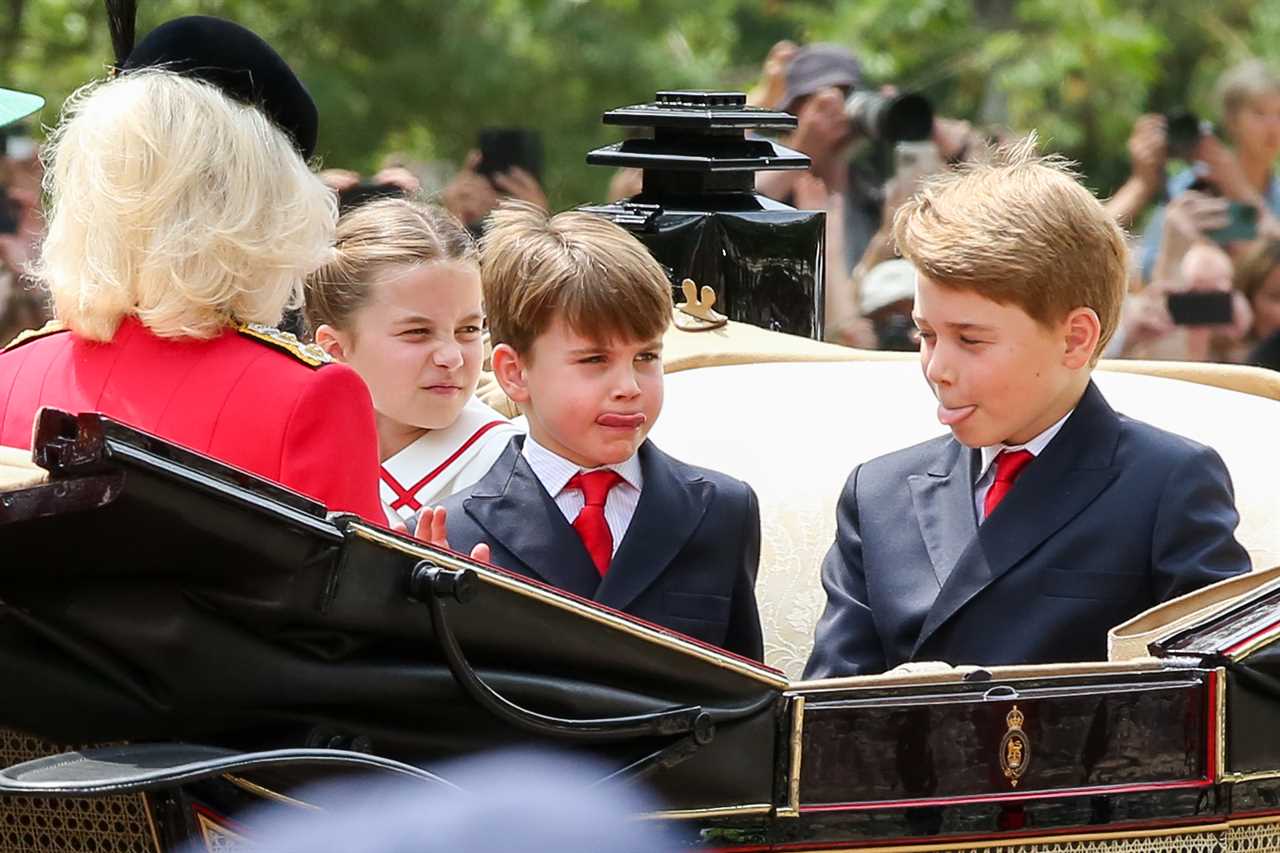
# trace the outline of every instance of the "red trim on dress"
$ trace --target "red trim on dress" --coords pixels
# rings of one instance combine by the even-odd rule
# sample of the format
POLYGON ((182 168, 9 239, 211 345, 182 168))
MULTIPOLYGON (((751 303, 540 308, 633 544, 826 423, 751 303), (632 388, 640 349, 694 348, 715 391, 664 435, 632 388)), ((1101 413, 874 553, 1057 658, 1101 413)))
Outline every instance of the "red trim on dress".
POLYGON ((394 511, 406 506, 415 512, 423 507, 415 498, 416 493, 429 483, 456 460, 465 451, 486 433, 495 427, 508 423, 504 420, 496 420, 484 424, 463 443, 458 447, 456 451, 443 462, 414 485, 406 489, 387 471, 385 467, 381 467, 380 478, 397 496, 391 507, 394 511))

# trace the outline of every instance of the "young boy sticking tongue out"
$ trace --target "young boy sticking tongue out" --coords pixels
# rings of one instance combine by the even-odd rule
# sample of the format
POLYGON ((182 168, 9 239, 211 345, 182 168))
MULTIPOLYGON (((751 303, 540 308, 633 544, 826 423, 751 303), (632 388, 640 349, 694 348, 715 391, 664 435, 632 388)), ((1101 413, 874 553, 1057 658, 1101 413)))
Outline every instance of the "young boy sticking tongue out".
POLYGON ((828 599, 805 675, 812 678, 879 672, 915 659, 986 665, 1105 660, 1107 629, 1164 600, 1250 569, 1249 557, 1233 536, 1238 520, 1228 473, 1214 450, 1114 412, 1090 379, 1092 368, 1116 327, 1127 279, 1127 250, 1123 235, 1098 202, 1059 160, 1035 157, 1030 141, 1002 154, 996 162, 938 176, 900 210, 893 223, 899 250, 918 270, 915 310, 923 374, 938 401, 937 418, 951 434, 869 461, 852 471, 838 504, 836 539, 821 568, 828 599))
MULTIPOLYGON (((757 497, 747 484, 722 474, 682 463, 659 450, 646 437, 661 411, 663 395, 662 338, 672 316, 670 284, 662 268, 633 236, 605 219, 576 211, 550 217, 533 206, 509 203, 498 210, 483 241, 481 275, 494 349, 492 363, 498 383, 527 416, 529 436, 513 438, 487 475, 469 489, 444 501, 448 545, 466 554, 487 543, 491 563, 759 661, 764 653, 754 592, 760 537, 757 497)), ((441 525, 438 509, 431 526, 441 525)))

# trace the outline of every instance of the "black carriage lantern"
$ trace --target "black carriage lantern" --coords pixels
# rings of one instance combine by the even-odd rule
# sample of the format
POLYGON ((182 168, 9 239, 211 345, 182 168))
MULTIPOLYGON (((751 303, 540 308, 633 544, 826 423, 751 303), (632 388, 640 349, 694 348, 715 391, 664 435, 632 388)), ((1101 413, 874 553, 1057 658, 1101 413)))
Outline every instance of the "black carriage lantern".
POLYGON ((659 91, 654 102, 624 107, 603 114, 605 124, 651 129, 651 134, 594 150, 587 155, 588 164, 643 169, 643 189, 639 194, 621 202, 583 208, 605 216, 633 232, 668 270, 674 286, 688 278, 716 289, 716 308, 733 320, 812 338, 821 338, 823 326, 825 212, 799 210, 755 192, 755 171, 807 169, 809 157, 747 131, 789 130, 797 125, 791 114, 746 106, 744 93, 733 92, 659 91))

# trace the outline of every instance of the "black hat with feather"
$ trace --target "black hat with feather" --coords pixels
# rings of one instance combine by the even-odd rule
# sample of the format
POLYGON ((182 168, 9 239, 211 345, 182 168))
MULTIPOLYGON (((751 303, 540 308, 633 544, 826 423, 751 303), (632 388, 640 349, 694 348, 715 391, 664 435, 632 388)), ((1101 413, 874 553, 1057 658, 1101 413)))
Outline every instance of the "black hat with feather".
POLYGON ((169 21, 153 30, 135 46, 136 0, 106 0, 108 19, 118 72, 125 73, 142 68, 162 68, 212 84, 232 98, 259 108, 289 136, 305 160, 314 154, 318 133, 318 110, 307 89, 275 50, 256 34, 234 22, 207 16, 188 16, 169 21))

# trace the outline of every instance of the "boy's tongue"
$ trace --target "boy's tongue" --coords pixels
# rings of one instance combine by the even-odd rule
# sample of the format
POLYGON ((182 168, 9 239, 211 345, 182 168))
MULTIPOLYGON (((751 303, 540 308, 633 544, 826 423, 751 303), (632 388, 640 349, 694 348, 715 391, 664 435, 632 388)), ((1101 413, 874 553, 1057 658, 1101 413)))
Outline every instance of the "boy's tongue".
POLYGON ((645 415, 641 413, 633 414, 626 414, 606 413, 598 416, 596 420, 597 424, 605 427, 634 429, 639 427, 645 423, 645 415))
POLYGON ((971 414, 975 410, 976 406, 971 405, 954 408, 949 408, 939 403, 937 410, 937 416, 942 425, 951 426, 963 420, 971 414))

